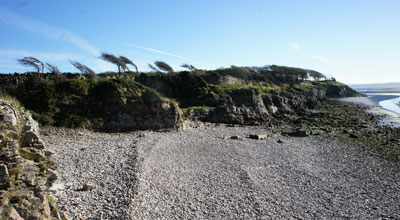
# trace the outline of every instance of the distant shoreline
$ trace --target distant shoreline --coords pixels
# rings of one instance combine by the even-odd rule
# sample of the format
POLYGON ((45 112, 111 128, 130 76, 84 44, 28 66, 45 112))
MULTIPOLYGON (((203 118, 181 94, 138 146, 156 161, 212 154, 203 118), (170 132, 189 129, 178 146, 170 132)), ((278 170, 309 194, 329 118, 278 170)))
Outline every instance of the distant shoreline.
MULTIPOLYGON (((379 93, 367 93, 365 94, 369 96, 366 98, 369 98, 374 104, 375 105, 381 106, 380 103, 380 102, 388 100, 395 99, 400 97, 400 93, 397 95, 390 93, 385 94, 379 93)), ((383 105, 382 107, 384 107, 383 105)))
POLYGON ((400 88, 393 88, 391 89, 357 89, 355 90, 361 93, 400 93, 400 88))
POLYGON ((355 97, 343 98, 337 99, 340 101, 349 102, 357 104, 364 106, 368 108, 367 112, 384 117, 380 122, 383 125, 387 125, 393 127, 400 128, 400 113, 399 113, 385 109, 378 103, 385 100, 387 100, 397 98, 400 96, 400 93, 399 96, 393 95, 374 95, 366 97, 355 97))

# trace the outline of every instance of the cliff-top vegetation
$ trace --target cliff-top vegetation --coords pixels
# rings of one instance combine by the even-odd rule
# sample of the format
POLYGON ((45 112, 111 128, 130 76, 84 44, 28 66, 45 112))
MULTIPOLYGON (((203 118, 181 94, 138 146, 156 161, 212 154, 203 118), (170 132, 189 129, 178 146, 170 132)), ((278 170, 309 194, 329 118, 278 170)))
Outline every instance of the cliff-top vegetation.
POLYGON ((231 96, 236 96, 240 93, 247 94, 255 92, 265 96, 288 92, 295 94, 304 94, 313 89, 330 85, 335 86, 346 86, 316 71, 275 65, 260 67, 240 67, 234 66, 212 70, 201 70, 189 64, 182 65, 187 71, 176 71, 165 62, 157 61, 151 66, 153 71, 145 73, 138 71, 137 67, 129 58, 106 53, 102 53, 99 58, 116 65, 118 72, 111 72, 95 74, 91 68, 72 59, 70 63, 78 69, 81 73, 61 73, 57 66, 42 62, 33 57, 26 57, 17 61, 22 65, 35 68, 36 72, 22 74, 4 75, 0 77, 3 92, 16 97, 24 107, 32 112, 33 117, 43 125, 49 125, 71 127, 83 127, 97 129, 104 129, 112 125, 117 118, 130 124, 127 129, 161 128, 171 126, 167 121, 161 123, 155 122, 149 125, 146 121, 155 115, 161 118, 171 117, 175 120, 181 120, 181 114, 179 108, 186 109, 201 106, 214 108, 218 107, 238 104, 232 102, 231 96), (132 66, 135 71, 129 70, 128 65, 132 66))

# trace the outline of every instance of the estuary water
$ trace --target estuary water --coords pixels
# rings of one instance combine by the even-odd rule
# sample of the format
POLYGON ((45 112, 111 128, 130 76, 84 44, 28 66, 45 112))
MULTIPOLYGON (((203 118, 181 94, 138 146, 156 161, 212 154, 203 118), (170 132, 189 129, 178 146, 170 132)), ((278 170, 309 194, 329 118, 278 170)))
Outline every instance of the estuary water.
POLYGON ((376 100, 379 105, 386 109, 396 113, 400 114, 400 93, 366 93, 370 98, 376 100))
POLYGON ((349 102, 363 105, 368 107, 367 112, 377 115, 383 116, 385 117, 378 122, 382 125, 387 125, 393 127, 400 128, 400 108, 399 104, 400 100, 400 93, 362 93, 369 97, 351 97, 339 99, 341 101, 349 102))

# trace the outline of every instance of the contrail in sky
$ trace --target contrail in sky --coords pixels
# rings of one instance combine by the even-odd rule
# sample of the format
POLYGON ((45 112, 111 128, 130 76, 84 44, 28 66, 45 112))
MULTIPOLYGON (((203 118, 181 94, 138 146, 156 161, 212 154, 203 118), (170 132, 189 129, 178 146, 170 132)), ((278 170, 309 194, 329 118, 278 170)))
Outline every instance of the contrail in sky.
POLYGON ((189 61, 195 63, 200 64, 204 66, 206 66, 210 68, 215 68, 213 66, 199 61, 185 57, 170 53, 166 52, 151 48, 147 47, 146 47, 124 43, 124 45, 128 46, 145 50, 161 54, 178 58, 189 61))
POLYGON ((58 40, 63 40, 75 45, 80 48, 89 53, 93 55, 98 55, 100 50, 83 38, 76 34, 66 29, 53 26, 32 18, 24 17, 18 14, 3 7, 0 7, 0 22, 5 24, 14 26, 20 29, 34 33, 38 33, 48 38, 58 40))

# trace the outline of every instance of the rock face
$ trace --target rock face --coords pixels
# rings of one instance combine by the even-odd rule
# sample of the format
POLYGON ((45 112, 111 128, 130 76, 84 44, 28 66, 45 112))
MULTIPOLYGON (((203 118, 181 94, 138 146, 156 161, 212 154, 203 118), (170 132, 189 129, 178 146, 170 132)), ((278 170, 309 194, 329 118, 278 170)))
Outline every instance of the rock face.
POLYGON ((179 128, 183 120, 182 112, 176 103, 168 100, 159 100, 146 103, 135 103, 134 105, 126 106, 114 115, 115 120, 109 121, 111 122, 103 126, 103 130, 116 131, 138 130, 139 129, 145 130, 146 129, 160 129, 179 128))
POLYGON ((38 125, 28 113, 24 113, 13 102, 0 99, 0 200, 1 204, 0 209, 0 219, 60 219, 55 203, 54 199, 48 194, 48 190, 54 180, 54 162, 48 157, 51 153, 47 151, 43 143, 40 138, 38 125))
POLYGON ((113 81, 104 81, 89 91, 88 102, 90 106, 89 109, 92 109, 92 112, 102 112, 102 118, 106 119, 102 125, 93 126, 99 130, 115 132, 134 130, 157 129, 164 129, 179 128, 183 121, 183 114, 176 102, 160 96, 154 91, 148 88, 134 82, 127 83, 123 82, 117 83, 113 81))
POLYGON ((289 119, 298 115, 303 115, 318 106, 322 100, 331 97, 341 97, 354 95, 354 91, 346 86, 327 85, 313 88, 309 88, 305 91, 292 90, 284 91, 274 91, 266 92, 259 89, 238 89, 225 91, 225 93, 213 96, 209 103, 216 103, 215 106, 206 106, 201 108, 191 109, 186 112, 186 116, 190 119, 216 123, 245 124, 249 125, 274 121, 280 121, 283 119, 289 119))

